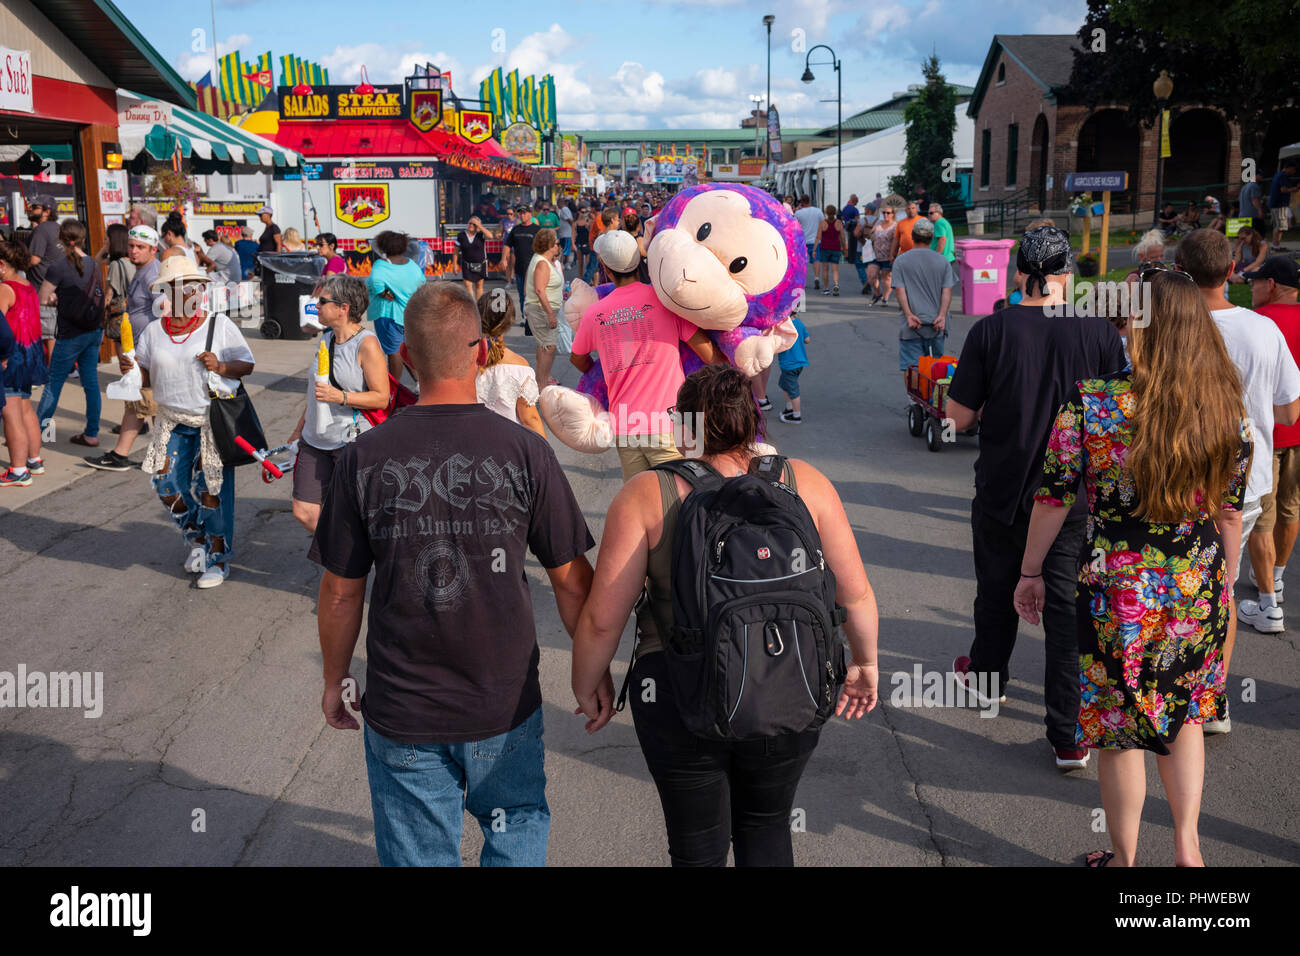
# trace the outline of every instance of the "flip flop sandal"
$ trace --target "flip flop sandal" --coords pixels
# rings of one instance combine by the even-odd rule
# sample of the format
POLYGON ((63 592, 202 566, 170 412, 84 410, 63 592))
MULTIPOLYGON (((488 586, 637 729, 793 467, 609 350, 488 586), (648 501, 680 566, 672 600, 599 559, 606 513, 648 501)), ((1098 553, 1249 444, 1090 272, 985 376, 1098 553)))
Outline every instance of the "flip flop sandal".
POLYGON ((84 436, 84 432, 74 435, 69 439, 70 443, 87 447, 98 447, 98 440, 93 444, 84 436))
POLYGON ((1087 854, 1084 859, 1084 865, 1090 868, 1100 868, 1105 867, 1114 856, 1113 851, 1096 850, 1087 854))

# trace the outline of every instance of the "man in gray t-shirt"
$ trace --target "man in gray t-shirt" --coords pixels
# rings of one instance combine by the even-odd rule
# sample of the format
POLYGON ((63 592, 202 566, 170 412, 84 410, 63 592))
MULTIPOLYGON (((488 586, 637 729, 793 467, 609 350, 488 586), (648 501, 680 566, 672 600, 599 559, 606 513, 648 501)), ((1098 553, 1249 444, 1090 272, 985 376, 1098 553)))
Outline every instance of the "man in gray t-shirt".
POLYGON ((1262 196, 1262 191, 1258 183, 1253 180, 1244 184, 1238 196, 1239 208, 1238 216, 1247 217, 1257 221, 1255 224, 1258 229, 1262 220, 1267 215, 1263 207, 1262 196))
POLYGON ((938 356, 943 354, 946 343, 946 321, 955 281, 946 257, 928 248, 933 236, 933 224, 927 219, 918 219, 913 226, 914 247, 896 258, 893 267, 893 285, 902 309, 899 352, 900 371, 916 365, 922 355, 938 356))

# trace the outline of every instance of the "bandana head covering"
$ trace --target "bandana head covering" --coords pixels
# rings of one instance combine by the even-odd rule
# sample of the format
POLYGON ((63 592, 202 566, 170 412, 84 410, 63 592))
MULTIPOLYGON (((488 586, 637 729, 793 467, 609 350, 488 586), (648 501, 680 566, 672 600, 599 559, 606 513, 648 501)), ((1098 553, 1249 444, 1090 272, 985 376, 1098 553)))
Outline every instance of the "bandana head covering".
POLYGON ((1031 296, 1045 294, 1047 287, 1046 276, 1067 274, 1072 270, 1073 257, 1068 234, 1054 226, 1040 226, 1026 232, 1020 242, 1017 254, 1017 270, 1027 276, 1024 295, 1031 296))

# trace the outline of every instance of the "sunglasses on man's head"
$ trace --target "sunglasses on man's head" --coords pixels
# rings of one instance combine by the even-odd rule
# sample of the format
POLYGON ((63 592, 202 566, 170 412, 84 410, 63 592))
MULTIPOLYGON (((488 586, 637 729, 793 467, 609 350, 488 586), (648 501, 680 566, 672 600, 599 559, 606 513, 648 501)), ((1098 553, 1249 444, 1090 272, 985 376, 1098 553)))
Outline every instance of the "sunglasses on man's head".
POLYGON ((1159 273, 1170 273, 1192 279, 1191 275, 1174 263, 1162 260, 1141 263, 1137 270, 1139 280, 1146 280, 1149 276, 1159 273))

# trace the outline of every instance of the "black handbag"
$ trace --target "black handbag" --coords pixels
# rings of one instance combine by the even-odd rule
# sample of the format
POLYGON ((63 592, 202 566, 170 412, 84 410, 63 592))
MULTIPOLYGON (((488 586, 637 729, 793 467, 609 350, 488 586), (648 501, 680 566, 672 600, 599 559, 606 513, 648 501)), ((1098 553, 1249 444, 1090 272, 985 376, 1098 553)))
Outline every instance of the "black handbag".
MULTIPOLYGON (((220 398, 209 388, 209 419, 214 441, 224 465, 237 466, 255 463, 256 459, 238 446, 234 440, 237 435, 259 451, 268 447, 258 416, 241 380, 236 392, 231 398, 220 398)), ((210 318, 204 351, 211 353, 218 314, 210 318)))

